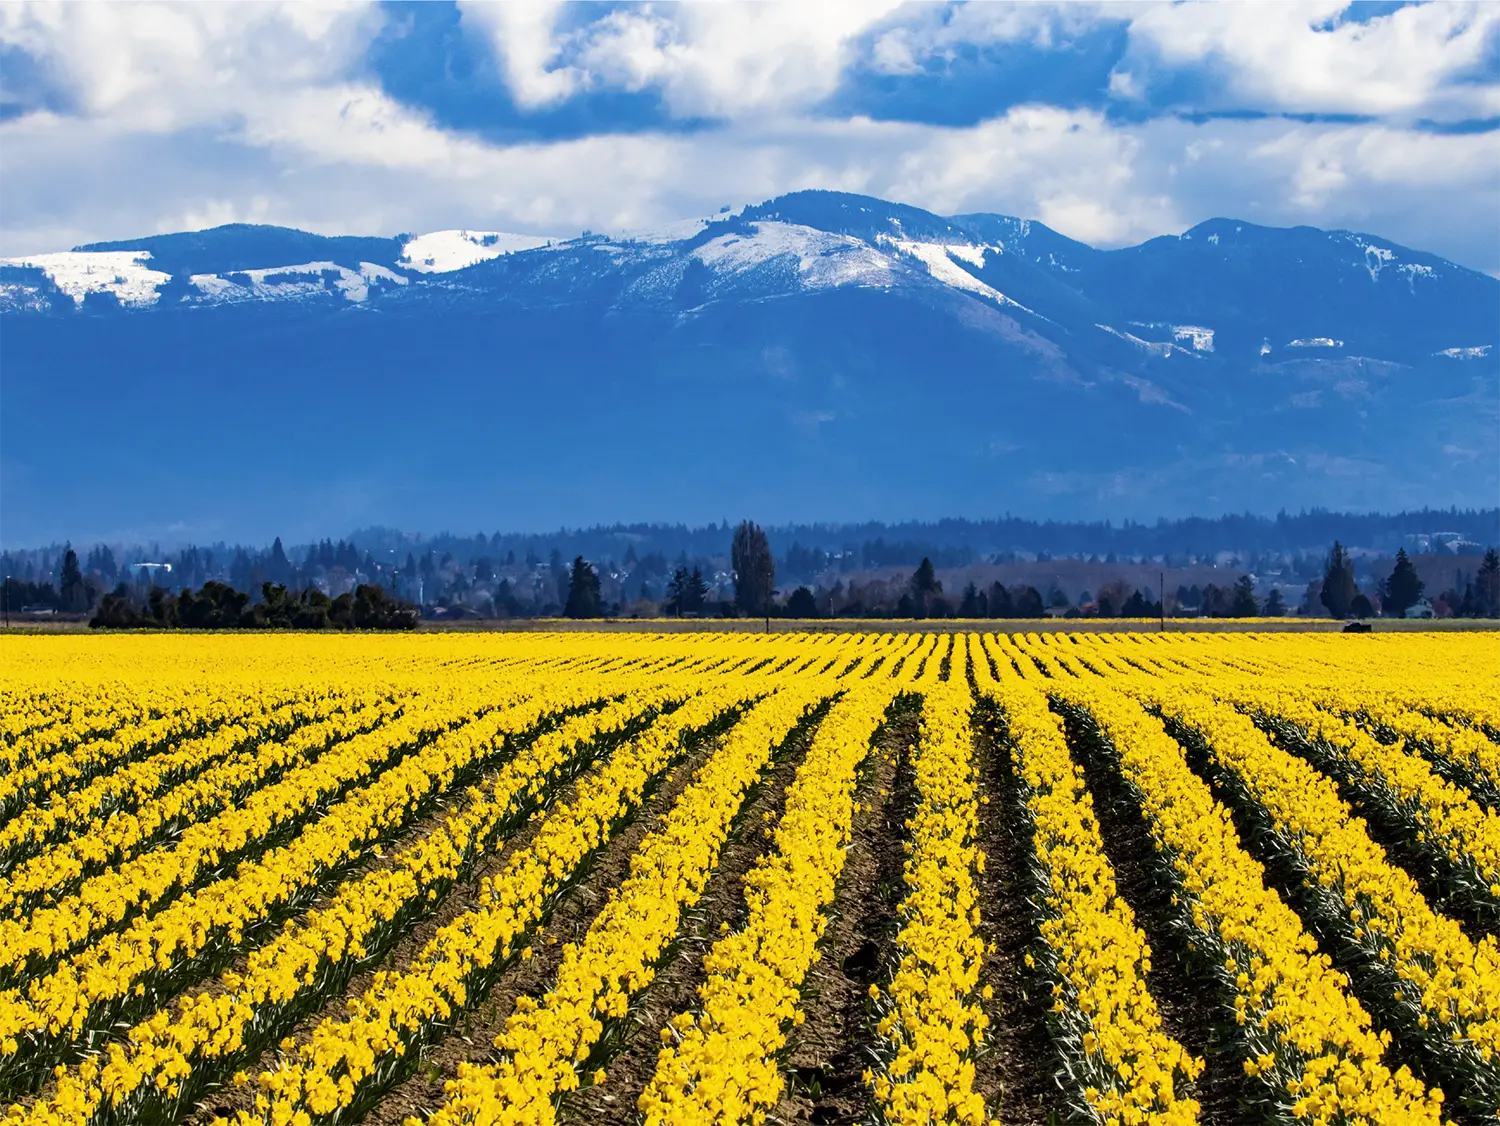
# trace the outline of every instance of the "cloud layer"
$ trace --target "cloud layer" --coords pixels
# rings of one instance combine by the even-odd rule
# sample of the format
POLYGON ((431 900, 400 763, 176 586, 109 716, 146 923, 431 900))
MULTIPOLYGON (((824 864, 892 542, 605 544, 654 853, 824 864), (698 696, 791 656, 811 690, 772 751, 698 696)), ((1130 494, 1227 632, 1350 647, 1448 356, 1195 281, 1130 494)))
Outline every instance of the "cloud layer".
POLYGON ((1123 245, 1219 216, 1367 230, 1500 273, 1500 6, 1491 4, 937 5, 828 4, 581 7, 553 4, 287 5, 229 3, 210 5, 0 5, 0 255, 40 252, 86 242, 242 220, 279 223, 330 233, 390 233, 459 226, 569 235, 583 228, 639 227, 810 186, 868 192, 946 213, 986 210, 1029 216, 1095 245, 1123 245))

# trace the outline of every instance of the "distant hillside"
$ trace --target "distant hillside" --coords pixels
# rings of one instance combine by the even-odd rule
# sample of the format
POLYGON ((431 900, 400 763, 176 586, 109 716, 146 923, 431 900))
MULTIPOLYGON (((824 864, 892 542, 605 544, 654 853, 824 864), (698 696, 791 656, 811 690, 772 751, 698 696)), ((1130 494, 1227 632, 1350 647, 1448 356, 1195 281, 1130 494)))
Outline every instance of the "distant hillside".
POLYGON ((108 243, 0 263, 1 536, 8 544, 119 530, 317 537, 331 526, 549 526, 674 515, 700 522, 749 511, 771 521, 999 512, 1083 520, 1285 508, 1380 509, 1490 505, 1500 489, 1500 281, 1373 235, 1217 220, 1125 250, 1098 251, 1031 221, 1000 215, 942 216, 868 197, 803 191, 745 209, 643 231, 564 235, 449 230, 399 238, 334 238, 246 225, 108 243))

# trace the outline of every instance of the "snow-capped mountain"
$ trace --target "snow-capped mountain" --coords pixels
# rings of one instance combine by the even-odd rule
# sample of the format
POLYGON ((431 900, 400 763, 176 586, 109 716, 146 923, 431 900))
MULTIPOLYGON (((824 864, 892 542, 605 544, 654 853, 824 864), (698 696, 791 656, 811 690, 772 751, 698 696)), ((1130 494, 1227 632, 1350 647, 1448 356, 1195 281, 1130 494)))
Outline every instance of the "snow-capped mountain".
MULTIPOLYGON (((545 463, 577 445, 593 465, 560 482, 528 462, 497 476, 479 459, 455 478, 478 497, 520 497, 516 523, 611 515, 575 501, 603 479, 677 490, 653 514, 758 504, 770 515, 888 515, 997 510, 1128 516, 1247 507, 1494 503, 1500 410, 1500 281, 1372 235, 1308 228, 1274 229, 1222 218, 1124 250, 1096 250, 1029 220, 985 214, 946 217, 869 197, 807 192, 648 230, 572 234, 450 230, 391 238, 328 238, 291 230, 240 225, 136 239, 0 261, 6 508, 33 501, 18 481, 47 479, 53 447, 31 442, 25 425, 43 387, 67 376, 92 395, 121 386, 148 394, 194 387, 192 400, 172 407, 183 441, 245 391, 315 398, 350 425, 390 429, 391 457, 424 466, 406 481, 447 495, 472 418, 535 414, 516 447, 545 463), (682 479, 681 463, 710 464, 751 443, 754 489, 707 471, 682 479), (787 507, 787 490, 853 489, 854 502, 787 507), (407 403, 396 423, 364 403, 407 403)), ((326 477, 316 451, 307 451, 296 472, 326 477)), ((240 454, 254 463, 282 464, 248 440, 240 454)), ((324 431, 316 444, 336 448, 344 439, 324 431)), ((360 456, 351 441, 329 463, 360 456)))

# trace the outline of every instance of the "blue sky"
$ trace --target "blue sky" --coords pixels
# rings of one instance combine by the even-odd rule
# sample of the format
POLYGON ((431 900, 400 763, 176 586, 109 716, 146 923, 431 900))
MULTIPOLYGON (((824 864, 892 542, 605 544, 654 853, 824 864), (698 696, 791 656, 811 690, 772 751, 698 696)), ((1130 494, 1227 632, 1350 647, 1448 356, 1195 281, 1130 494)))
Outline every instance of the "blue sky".
POLYGON ((562 235, 648 225, 811 187, 861 191, 945 213, 995 211, 1039 219, 1075 238, 1110 247, 1182 230, 1212 216, 1365 230, 1500 274, 1500 5, 1363 3, 1185 4, 894 4, 870 2, 735 5, 399 4, 0 5, 0 255, 235 221, 271 222, 329 233, 387 234, 462 227, 562 235))

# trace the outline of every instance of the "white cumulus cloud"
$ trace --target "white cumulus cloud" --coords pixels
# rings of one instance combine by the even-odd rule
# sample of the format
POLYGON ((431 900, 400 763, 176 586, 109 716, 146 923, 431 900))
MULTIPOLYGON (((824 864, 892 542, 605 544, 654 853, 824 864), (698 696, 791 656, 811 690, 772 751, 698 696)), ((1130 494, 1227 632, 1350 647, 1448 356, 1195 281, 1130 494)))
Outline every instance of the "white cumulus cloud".
POLYGON ((464 5, 460 27, 493 53, 510 97, 524 114, 601 91, 655 91, 668 117, 715 120, 711 129, 590 133, 504 142, 444 126, 430 111, 392 98, 365 64, 387 16, 365 5, 0 5, 0 44, 26 52, 62 94, 58 104, 0 121, 0 254, 36 254, 87 241, 239 221, 273 222, 331 233, 386 233, 463 228, 552 233, 644 227, 806 187, 865 192, 947 213, 990 210, 1036 218, 1082 241, 1114 246, 1178 230, 1217 214, 1263 223, 1358 227, 1492 271, 1500 270, 1500 132, 1425 132, 1412 121, 1441 107, 1461 116, 1490 106, 1495 84, 1465 80, 1497 27, 1496 6, 1435 5, 1335 27, 1338 4, 1130 6, 653 5, 600 11, 541 5, 464 5), (1103 19, 1128 28, 1130 46, 1109 84, 1117 97, 1149 98, 1153 69, 1214 60, 1215 94, 1270 111, 1373 114, 1376 120, 1184 119, 1172 114, 1117 121, 1101 107, 1011 104, 962 127, 829 114, 822 106, 858 64, 898 77, 966 44, 1005 40, 1056 49, 1103 19))

